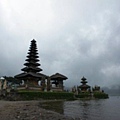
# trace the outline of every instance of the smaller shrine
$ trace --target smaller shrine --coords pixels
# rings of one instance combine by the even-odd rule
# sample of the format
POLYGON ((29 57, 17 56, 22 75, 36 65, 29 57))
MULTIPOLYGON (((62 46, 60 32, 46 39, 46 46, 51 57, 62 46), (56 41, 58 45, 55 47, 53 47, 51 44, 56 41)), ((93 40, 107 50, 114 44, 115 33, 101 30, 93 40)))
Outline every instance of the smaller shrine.
POLYGON ((108 94, 104 93, 104 90, 101 91, 100 88, 100 86, 94 85, 96 86, 91 88, 93 89, 90 88, 92 87, 87 84, 87 79, 84 77, 82 77, 81 81, 82 85, 78 86, 77 87, 76 89, 75 85, 72 89, 72 91, 75 95, 75 97, 79 99, 80 98, 89 98, 87 99, 94 98, 92 99, 98 98, 102 99, 103 98, 104 99, 109 97, 108 94))
POLYGON ((51 90, 54 91, 63 91, 64 90, 63 81, 64 80, 69 79, 67 77, 59 73, 55 73, 57 74, 54 74, 50 76, 51 90))
POLYGON ((80 92, 83 92, 90 91, 90 87, 91 86, 87 85, 87 80, 86 82, 87 79, 83 76, 81 80, 82 85, 78 86, 80 92))

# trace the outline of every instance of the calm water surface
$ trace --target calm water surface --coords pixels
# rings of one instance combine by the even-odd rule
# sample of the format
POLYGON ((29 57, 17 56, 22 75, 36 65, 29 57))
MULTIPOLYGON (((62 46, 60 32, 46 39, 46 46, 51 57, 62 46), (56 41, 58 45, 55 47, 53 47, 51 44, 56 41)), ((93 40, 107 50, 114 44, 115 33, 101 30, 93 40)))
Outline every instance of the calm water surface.
POLYGON ((118 96, 112 96, 108 99, 92 100, 82 100, 72 101, 68 101, 64 102, 64 114, 68 116, 72 116, 74 118, 81 118, 83 120, 120 120, 120 97, 118 96))
POLYGON ((48 102, 49 103, 42 104, 42 107, 58 112, 67 116, 69 116, 75 118, 81 118, 83 120, 120 120, 120 97, 118 96, 110 96, 110 98, 108 99, 91 100, 84 100, 68 101, 57 101, 52 103, 48 102))

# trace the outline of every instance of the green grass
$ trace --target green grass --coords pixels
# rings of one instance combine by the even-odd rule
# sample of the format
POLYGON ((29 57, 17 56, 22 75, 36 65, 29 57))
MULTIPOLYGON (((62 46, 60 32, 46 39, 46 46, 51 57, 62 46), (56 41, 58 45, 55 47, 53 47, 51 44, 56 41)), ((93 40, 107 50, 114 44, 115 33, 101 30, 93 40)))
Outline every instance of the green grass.
POLYGON ((100 92, 94 92, 94 96, 95 98, 104 99, 109 98, 108 94, 100 92))
POLYGON ((74 99, 74 94, 73 93, 61 92, 47 92, 33 91, 19 91, 18 94, 25 100, 30 100, 45 99, 68 99, 66 100, 74 99))
POLYGON ((77 98, 86 98, 90 97, 90 93, 88 92, 83 92, 85 93, 80 93, 77 95, 74 96, 77 98))
MULTIPOLYGON (((93 92, 93 98, 104 99, 109 98, 108 94, 100 92, 93 92)), ((85 93, 80 93, 77 95, 74 96, 77 98, 92 98, 92 95, 88 92, 83 92, 85 93)))

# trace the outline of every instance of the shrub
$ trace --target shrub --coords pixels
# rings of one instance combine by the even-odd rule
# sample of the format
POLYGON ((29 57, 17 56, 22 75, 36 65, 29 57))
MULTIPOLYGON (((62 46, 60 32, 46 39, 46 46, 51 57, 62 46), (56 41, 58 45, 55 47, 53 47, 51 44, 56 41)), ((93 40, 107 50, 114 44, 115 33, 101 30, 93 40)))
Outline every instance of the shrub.
POLYGON ((77 98, 91 98, 89 97, 93 98, 92 97, 100 99, 104 99, 109 98, 108 95, 108 94, 100 92, 93 92, 93 93, 93 97, 92 94, 88 93, 90 92, 83 92, 85 93, 80 93, 77 95, 74 96, 77 98))
POLYGON ((100 92, 94 92, 94 97, 97 98, 102 99, 109 98, 108 95, 108 94, 100 92))
POLYGON ((74 96, 77 98, 86 98, 91 97, 90 93, 88 92, 83 92, 85 93, 80 93, 77 95, 74 96))
POLYGON ((61 92, 45 92, 31 91, 19 91, 18 93, 24 100, 28 100, 43 99, 68 99, 66 100, 70 99, 74 99, 74 97, 73 93, 61 92))

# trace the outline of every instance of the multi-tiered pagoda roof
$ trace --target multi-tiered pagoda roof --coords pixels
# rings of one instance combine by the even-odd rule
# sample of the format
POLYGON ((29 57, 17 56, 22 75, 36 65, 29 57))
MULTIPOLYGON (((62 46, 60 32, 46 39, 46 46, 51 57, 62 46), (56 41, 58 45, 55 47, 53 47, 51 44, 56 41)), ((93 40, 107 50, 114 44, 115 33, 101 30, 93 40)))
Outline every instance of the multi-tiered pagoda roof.
POLYGON ((88 85, 87 86, 87 81, 85 80, 87 80, 84 76, 81 80, 82 85, 79 86, 80 89, 85 91, 89 88, 91 87, 88 85))
POLYGON ((27 57, 26 61, 25 59, 26 62, 24 64, 25 67, 21 69, 23 72, 23 73, 16 75, 15 78, 20 79, 26 80, 27 79, 28 81, 28 78, 31 78, 35 80, 38 79, 36 80, 41 79, 44 77, 44 78, 47 76, 41 73, 38 73, 42 71, 42 70, 39 66, 41 65, 38 63, 39 61, 38 57, 39 59, 38 52, 36 42, 34 39, 31 41, 31 43, 27 57))

